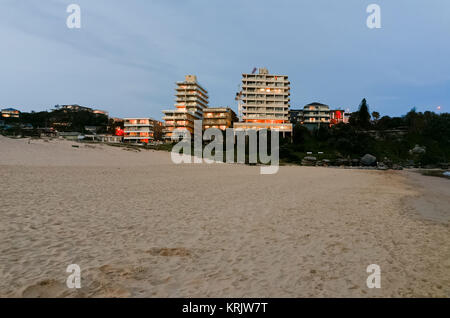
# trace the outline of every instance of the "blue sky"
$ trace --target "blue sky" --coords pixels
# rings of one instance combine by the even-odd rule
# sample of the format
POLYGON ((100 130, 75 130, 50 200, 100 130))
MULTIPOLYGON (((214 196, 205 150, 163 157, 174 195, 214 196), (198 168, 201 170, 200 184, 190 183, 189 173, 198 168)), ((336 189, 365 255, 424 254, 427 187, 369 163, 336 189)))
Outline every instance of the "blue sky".
POLYGON ((367 98, 370 108, 383 114, 402 115, 414 106, 420 111, 435 110, 438 105, 447 113, 450 109, 450 0, 378 0, 366 1, 302 0, 280 1, 250 0, 69 0, 0 0, 0 107, 15 107, 24 111, 51 109, 52 105, 73 103, 108 110, 113 117, 149 116, 161 119, 161 110, 173 108, 175 82, 183 80, 185 74, 194 74, 210 94, 210 106, 229 106, 236 110, 234 98, 241 80, 241 74, 251 72, 254 67, 266 67, 273 73, 289 75, 291 83, 291 108, 298 108, 316 100, 334 107, 356 109, 362 98, 367 98), (366 8, 371 2, 381 6, 382 29, 368 29, 366 8), (81 29, 68 29, 66 8, 71 2, 81 6, 81 29))

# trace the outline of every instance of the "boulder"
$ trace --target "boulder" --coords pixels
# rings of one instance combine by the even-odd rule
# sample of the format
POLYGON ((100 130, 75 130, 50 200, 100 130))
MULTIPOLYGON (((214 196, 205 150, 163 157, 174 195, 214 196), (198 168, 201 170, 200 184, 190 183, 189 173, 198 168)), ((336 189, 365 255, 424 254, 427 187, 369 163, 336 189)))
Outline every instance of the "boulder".
POLYGON ((305 156, 302 161, 301 164, 305 166, 315 166, 316 164, 317 158, 312 156, 305 156))
POLYGON ((392 168, 393 164, 392 160, 388 159, 390 158, 384 157, 383 162, 388 168, 392 168))
POLYGON ((340 159, 336 159, 336 165, 339 166, 345 166, 349 165, 349 160, 344 158, 338 158, 340 159))
POLYGON ((377 164, 377 169, 380 170, 388 170, 388 169, 387 165, 382 162, 381 162, 377 164))
POLYGON ((409 151, 410 154, 416 154, 416 155, 420 154, 424 154, 426 151, 426 147, 422 147, 416 144, 414 148, 409 151))
POLYGON ((361 159, 361 164, 364 166, 374 166, 376 163, 376 157, 372 155, 368 154, 365 154, 361 159))
POLYGON ((414 161, 412 160, 408 160, 407 162, 403 164, 403 167, 406 168, 410 169, 414 168, 414 161))
POLYGON ((401 166, 397 164, 393 164, 392 167, 393 170, 403 170, 403 166, 402 168, 401 166))

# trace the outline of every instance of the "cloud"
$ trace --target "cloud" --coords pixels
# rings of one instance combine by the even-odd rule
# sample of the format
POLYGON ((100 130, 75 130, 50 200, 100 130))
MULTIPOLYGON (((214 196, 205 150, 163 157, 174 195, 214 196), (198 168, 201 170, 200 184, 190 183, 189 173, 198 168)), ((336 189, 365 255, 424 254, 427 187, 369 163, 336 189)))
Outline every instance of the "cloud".
MULTIPOLYGON (((249 72, 254 67, 268 67, 271 72, 289 75, 291 82, 291 108, 298 108, 314 100, 319 100, 332 106, 355 108, 363 97, 373 98, 372 106, 387 112, 391 109, 406 111, 417 100, 435 100, 436 87, 445 86, 450 79, 450 65, 446 57, 450 55, 449 30, 450 3, 444 1, 428 3, 421 1, 379 1, 382 11, 382 30, 370 30, 365 26, 367 4, 358 0, 340 1, 323 0, 313 1, 294 1, 238 0, 222 1, 192 0, 188 1, 136 0, 125 1, 77 0, 82 9, 82 27, 79 31, 66 28, 66 6, 74 1, 57 1, 3 0, 0 4, 1 41, 7 49, 0 52, 0 59, 7 62, 0 66, 0 104, 20 103, 26 109, 35 109, 43 105, 69 102, 73 99, 89 104, 98 104, 119 116, 150 115, 160 119, 162 109, 171 108, 174 102, 174 83, 183 79, 185 74, 196 74, 210 94, 210 104, 236 107, 234 97, 243 72, 249 72)), ((448 101, 450 94, 438 89, 440 103, 448 101)))

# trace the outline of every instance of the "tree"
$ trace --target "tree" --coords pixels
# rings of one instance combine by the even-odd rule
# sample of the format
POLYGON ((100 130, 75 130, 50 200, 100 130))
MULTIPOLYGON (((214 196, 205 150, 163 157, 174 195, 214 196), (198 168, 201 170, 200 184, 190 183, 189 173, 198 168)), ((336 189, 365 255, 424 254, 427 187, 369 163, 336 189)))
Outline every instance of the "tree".
POLYGON ((293 140, 294 144, 301 145, 303 145, 308 137, 310 133, 306 127, 297 123, 297 124, 294 125, 293 132, 293 140))
POLYGON ((376 111, 373 111, 372 114, 373 119, 374 117, 375 122, 379 122, 378 121, 380 117, 380 113, 376 111))
POLYGON ((369 110, 366 99, 364 98, 361 102, 359 106, 358 115, 358 126, 360 126, 362 128, 369 128, 370 126, 370 115, 369 110))

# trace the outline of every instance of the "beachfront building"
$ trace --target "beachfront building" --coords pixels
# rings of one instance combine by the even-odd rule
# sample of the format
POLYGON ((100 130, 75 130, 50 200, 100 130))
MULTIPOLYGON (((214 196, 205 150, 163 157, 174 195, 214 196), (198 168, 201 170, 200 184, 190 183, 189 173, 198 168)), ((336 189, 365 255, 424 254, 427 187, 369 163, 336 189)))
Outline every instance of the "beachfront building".
POLYGON ((153 141, 153 118, 124 118, 124 132, 123 141, 126 143, 139 143, 137 144, 148 143, 153 141))
POLYGON ((164 135, 164 140, 177 140, 184 137, 187 131, 189 132, 192 138, 194 133, 194 120, 202 120, 203 112, 208 106, 208 93, 197 81, 197 77, 194 75, 185 75, 185 81, 176 83, 176 101, 174 110, 163 110, 164 115, 163 118, 165 122, 164 135))
POLYGON ((292 124, 299 123, 311 130, 318 129, 322 125, 330 126, 341 123, 348 123, 349 115, 344 110, 340 109, 331 110, 329 106, 327 105, 316 102, 307 105, 302 108, 304 109, 292 111, 290 115, 292 124))
POLYGON ((20 111, 16 109, 12 108, 1 109, 1 117, 4 118, 19 118, 20 116, 20 111))
POLYGON ((153 123, 154 141, 162 141, 164 136, 163 132, 164 128, 165 127, 163 122, 157 120, 153 120, 153 123))
POLYGON ((211 107, 204 110, 203 115, 203 129, 213 128, 217 128, 222 130, 226 130, 228 128, 232 128, 234 123, 238 120, 235 112, 231 108, 227 107, 217 107, 211 108, 211 107))
POLYGON ((278 75, 270 74, 266 68, 260 68, 257 74, 254 72, 251 74, 242 74, 242 91, 238 94, 241 101, 242 122, 233 124, 236 130, 264 129, 279 130, 284 136, 287 134, 292 135, 292 125, 289 121, 290 93, 290 83, 287 75, 278 75))
POLYGON ((109 117, 109 112, 102 110, 96 109, 92 111, 94 114, 99 115, 103 115, 107 117, 109 117))
POLYGON ((349 121, 350 114, 341 109, 337 109, 335 110, 330 110, 330 126, 341 123, 343 123, 347 124, 349 121))
POLYGON ((321 103, 314 102, 304 106, 303 111, 301 114, 301 120, 300 122, 308 128, 311 129, 317 128, 321 125, 329 125, 330 121, 330 110, 329 106, 321 103))
POLYGON ((299 116, 303 114, 303 109, 290 109, 289 112, 289 119, 292 124, 296 124, 299 123, 299 116))
POLYGON ((123 141, 123 137, 121 136, 106 134, 99 134, 101 135, 96 135, 94 136, 94 140, 105 143, 120 143, 123 141))
POLYGON ((71 105, 57 105, 58 108, 65 111, 72 111, 77 112, 82 111, 93 112, 93 109, 88 107, 77 105, 79 104, 75 104, 71 105))

